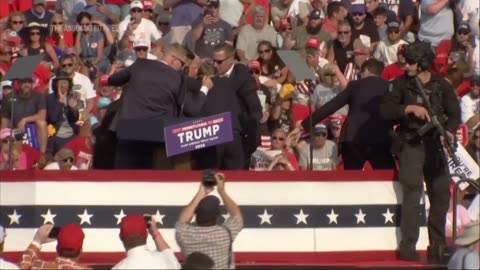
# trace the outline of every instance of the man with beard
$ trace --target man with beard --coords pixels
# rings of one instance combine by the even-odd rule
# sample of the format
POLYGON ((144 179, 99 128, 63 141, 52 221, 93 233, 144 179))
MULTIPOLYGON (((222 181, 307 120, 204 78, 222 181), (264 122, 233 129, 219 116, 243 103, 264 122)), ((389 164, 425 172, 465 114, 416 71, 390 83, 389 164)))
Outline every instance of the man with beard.
POLYGON ((331 45, 331 36, 327 33, 321 30, 322 24, 325 18, 324 12, 320 10, 313 10, 310 14, 308 18, 308 23, 305 25, 298 26, 292 31, 291 35, 287 35, 283 46, 287 49, 291 49, 295 50, 301 54, 305 54, 305 48, 307 41, 309 37, 313 36, 317 37, 320 42, 324 42, 326 46, 323 46, 328 50, 331 45))

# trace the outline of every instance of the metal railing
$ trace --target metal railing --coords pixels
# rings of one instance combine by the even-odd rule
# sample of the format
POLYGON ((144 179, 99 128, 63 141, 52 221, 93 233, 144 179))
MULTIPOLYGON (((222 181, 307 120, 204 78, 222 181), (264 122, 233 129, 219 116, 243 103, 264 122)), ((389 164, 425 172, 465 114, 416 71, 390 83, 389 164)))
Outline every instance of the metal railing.
POLYGON ((469 183, 473 188, 477 190, 477 192, 480 192, 480 186, 479 182, 477 182, 480 178, 476 180, 475 180, 471 178, 465 178, 463 175, 459 174, 453 174, 450 176, 459 178, 461 179, 454 184, 453 197, 453 201, 452 203, 453 207, 452 220, 453 218, 452 231, 452 236, 453 242, 455 242, 457 235, 457 213, 458 195, 457 195, 459 188, 460 184, 467 183, 469 183))

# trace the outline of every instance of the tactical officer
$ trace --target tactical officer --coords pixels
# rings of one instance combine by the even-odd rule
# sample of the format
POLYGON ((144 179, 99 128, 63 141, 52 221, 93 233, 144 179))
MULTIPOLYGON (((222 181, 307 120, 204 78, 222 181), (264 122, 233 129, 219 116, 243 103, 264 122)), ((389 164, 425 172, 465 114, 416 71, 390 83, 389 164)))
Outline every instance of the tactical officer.
POLYGON ((399 248, 399 259, 413 261, 419 261, 420 257, 416 251, 416 244, 418 240, 421 217, 420 201, 423 188, 423 180, 425 180, 430 206, 428 221, 428 231, 430 244, 427 251, 428 261, 432 263, 441 263, 445 249, 445 231, 446 215, 449 204, 449 185, 451 181, 443 147, 444 139, 431 121, 435 115, 446 131, 446 138, 452 142, 456 131, 461 121, 460 116, 460 107, 453 88, 442 76, 431 73, 429 69, 433 62, 435 57, 429 43, 418 41, 405 48, 404 55, 407 63, 405 74, 393 81, 389 91, 383 98, 380 110, 383 117, 392 120, 398 121, 399 125, 395 133, 394 140, 397 140, 396 154, 398 154, 400 165, 398 177, 403 191, 403 201, 401 215, 401 242, 399 248), (429 112, 427 102, 422 98, 421 89, 426 93, 426 97, 433 112, 429 112))

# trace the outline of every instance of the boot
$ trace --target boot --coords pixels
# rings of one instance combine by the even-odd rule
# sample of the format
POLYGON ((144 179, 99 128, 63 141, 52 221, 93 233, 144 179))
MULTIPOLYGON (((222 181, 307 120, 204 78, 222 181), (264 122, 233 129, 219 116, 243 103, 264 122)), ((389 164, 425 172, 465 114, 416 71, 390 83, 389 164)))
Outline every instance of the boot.
POLYGON ((398 254, 398 259, 400 260, 409 261, 413 261, 418 262, 422 261, 422 259, 420 255, 416 252, 415 246, 405 245, 401 243, 399 247, 398 254))
POLYGON ((442 245, 437 244, 433 244, 427 247, 427 260, 429 264, 438 265, 444 265, 448 264, 449 259, 453 253, 453 248, 442 245))

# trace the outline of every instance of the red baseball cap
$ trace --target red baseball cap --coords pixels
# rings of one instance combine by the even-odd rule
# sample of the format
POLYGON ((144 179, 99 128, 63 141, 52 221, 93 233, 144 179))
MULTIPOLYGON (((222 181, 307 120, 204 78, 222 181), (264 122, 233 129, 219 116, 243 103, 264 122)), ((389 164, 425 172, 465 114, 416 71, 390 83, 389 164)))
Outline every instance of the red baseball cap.
POLYGON ((154 5, 154 2, 151 0, 142 0, 143 8, 145 10, 149 9, 153 9, 154 5))
POLYGON ((133 234, 137 234, 141 236, 147 237, 147 228, 144 217, 142 215, 138 214, 129 214, 122 218, 122 220, 120 226, 120 238, 123 239, 127 238, 128 236, 133 234))
POLYGON ((57 239, 57 251, 62 251, 70 253, 76 253, 81 251, 83 245, 83 241, 85 236, 82 229, 79 225, 71 223, 61 227, 57 239))
POLYGON ((319 49, 320 47, 320 40, 314 36, 310 36, 312 37, 309 37, 306 43, 306 48, 308 48, 319 49))

